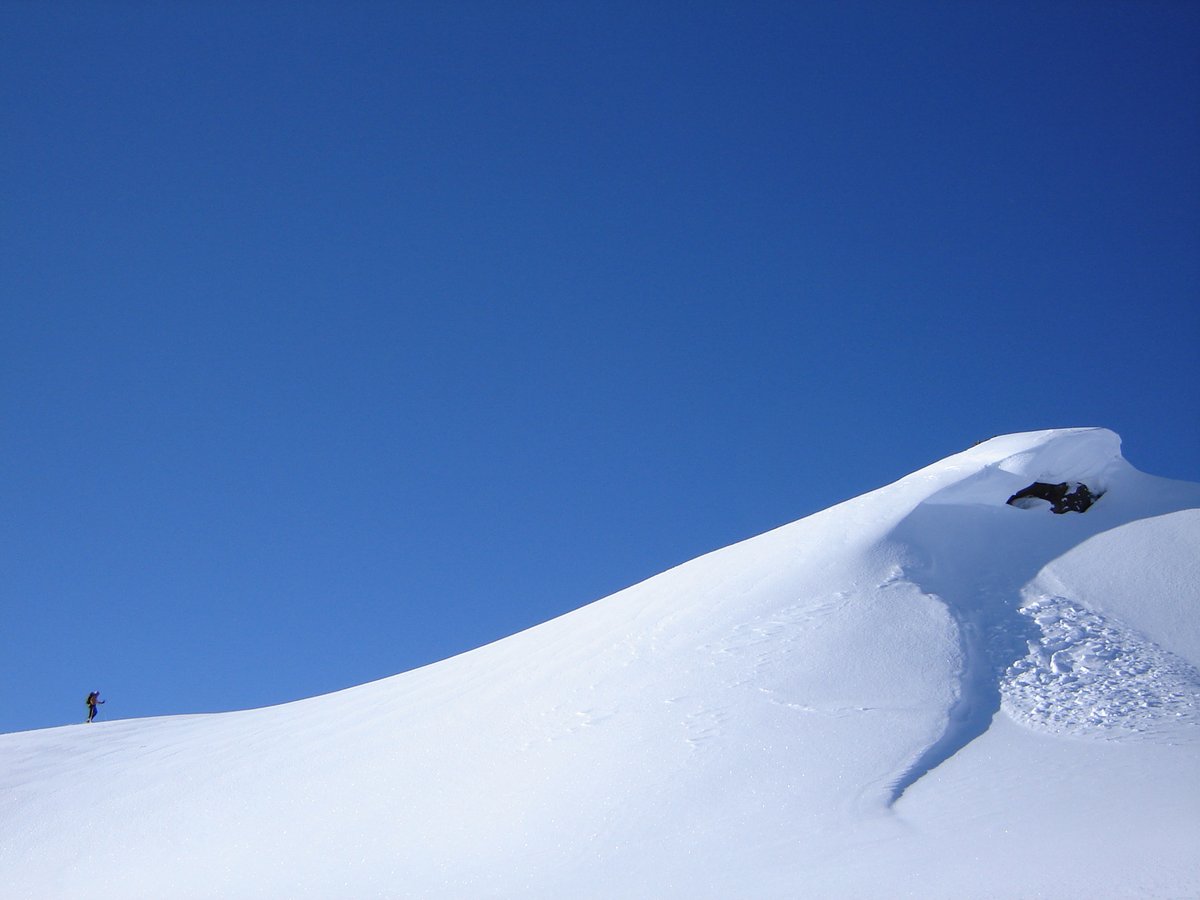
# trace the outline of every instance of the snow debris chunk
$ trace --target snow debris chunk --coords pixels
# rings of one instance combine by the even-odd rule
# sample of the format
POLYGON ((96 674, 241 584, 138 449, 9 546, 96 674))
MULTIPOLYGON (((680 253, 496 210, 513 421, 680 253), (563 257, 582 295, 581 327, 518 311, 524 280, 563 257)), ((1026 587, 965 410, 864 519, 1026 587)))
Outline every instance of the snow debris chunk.
POLYGON ((1028 642, 1028 653, 1009 667, 1001 683, 1003 708, 1013 719, 1037 730, 1073 735, 1118 739, 1171 734, 1171 739, 1200 740, 1200 673, 1192 665, 1116 621, 1081 606, 1064 597, 1046 595, 1028 601, 1020 611, 1035 622, 1041 637, 1028 642))

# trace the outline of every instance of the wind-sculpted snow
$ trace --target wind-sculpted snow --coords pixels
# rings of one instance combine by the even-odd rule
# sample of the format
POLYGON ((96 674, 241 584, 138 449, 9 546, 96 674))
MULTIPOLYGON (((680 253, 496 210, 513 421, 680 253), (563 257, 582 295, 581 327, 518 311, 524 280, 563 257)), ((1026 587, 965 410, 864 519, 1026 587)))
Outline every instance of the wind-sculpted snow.
POLYGON ((854 500, 685 564, 528 631, 441 663, 345 691, 264 710, 75 726, 0 737, 0 898, 409 897, 858 897, 1197 896, 1200 780, 1196 669, 1200 664, 1200 486, 1143 476, 1121 458, 1119 438, 1104 429, 1071 429, 997 437, 854 500), (1005 499, 1033 481, 1085 483, 1103 496, 1082 515, 1009 507, 1005 499))

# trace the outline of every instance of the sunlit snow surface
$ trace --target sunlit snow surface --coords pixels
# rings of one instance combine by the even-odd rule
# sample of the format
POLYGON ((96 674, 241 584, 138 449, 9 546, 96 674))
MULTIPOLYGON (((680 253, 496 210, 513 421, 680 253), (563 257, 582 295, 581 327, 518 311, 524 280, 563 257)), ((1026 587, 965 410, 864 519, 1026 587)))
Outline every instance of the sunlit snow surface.
POLYGON ((62 898, 311 897, 1183 897, 1200 895, 1200 625, 1200 486, 1142 475, 1120 457, 1118 437, 1102 429, 1068 429, 995 438, 872 493, 686 564, 551 622, 451 660, 347 691, 264 710, 76 726, 0 737, 0 897, 62 898), (1083 515, 1007 506, 1004 500, 1033 481, 1081 481, 1104 495, 1083 515))

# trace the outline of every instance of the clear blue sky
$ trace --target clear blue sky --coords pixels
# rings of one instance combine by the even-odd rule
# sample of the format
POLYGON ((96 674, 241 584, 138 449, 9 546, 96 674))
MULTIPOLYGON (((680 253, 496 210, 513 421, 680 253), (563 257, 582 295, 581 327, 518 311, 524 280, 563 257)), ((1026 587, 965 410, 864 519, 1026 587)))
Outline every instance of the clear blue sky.
POLYGON ((1099 424, 1122 433, 1128 459, 1150 473, 1200 481, 1200 5, 1190 2, 407 3, 38 3, 0 2, 0 462, 0 732, 81 720, 86 691, 100 688, 114 717, 262 706, 362 683, 463 651, 572 609, 686 560, 872 489, 998 432, 1099 424))

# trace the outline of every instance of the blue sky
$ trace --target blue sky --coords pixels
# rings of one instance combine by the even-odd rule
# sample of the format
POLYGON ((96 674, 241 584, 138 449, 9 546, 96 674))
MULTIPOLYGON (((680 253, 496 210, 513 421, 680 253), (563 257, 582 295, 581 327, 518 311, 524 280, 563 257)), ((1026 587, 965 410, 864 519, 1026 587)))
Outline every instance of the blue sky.
POLYGON ((100 688, 116 718, 267 705, 361 683, 467 650, 584 604, 693 557, 857 495, 999 432, 1100 424, 1122 433, 1129 461, 1154 474, 1200 481, 1200 60, 1200 7, 1192 3, 378 3, 36 4, 4 0, 0 61, 0 275, 1 731, 79 721, 86 691, 100 688))

